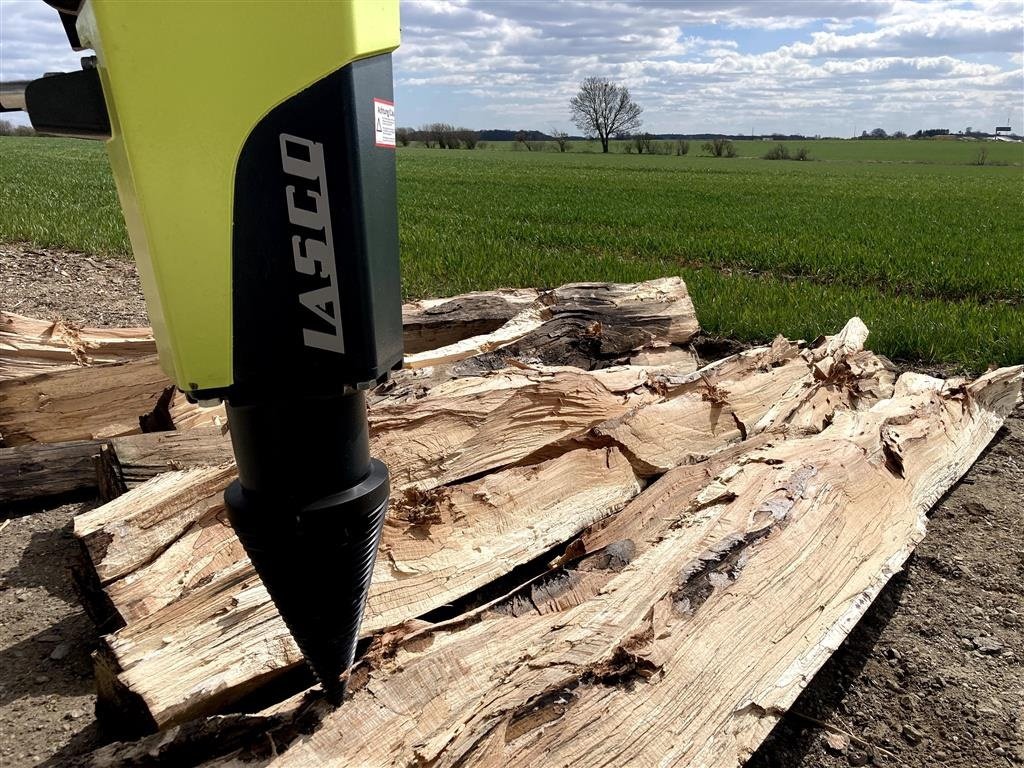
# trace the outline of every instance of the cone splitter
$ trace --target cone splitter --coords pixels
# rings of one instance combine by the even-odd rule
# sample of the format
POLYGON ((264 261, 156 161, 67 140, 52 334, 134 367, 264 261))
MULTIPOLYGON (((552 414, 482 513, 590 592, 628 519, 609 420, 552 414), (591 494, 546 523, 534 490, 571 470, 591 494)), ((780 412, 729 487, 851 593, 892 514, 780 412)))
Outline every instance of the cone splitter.
POLYGON ((40 132, 105 139, 164 369, 188 398, 204 403, 225 401, 239 476, 224 494, 231 523, 297 643, 330 696, 339 701, 353 657, 388 500, 388 470, 370 456, 364 392, 402 364, 402 343, 391 56, 399 41, 398 0, 363 0, 309 3, 279 2, 128 3, 121 0, 54 1, 74 49, 94 49, 78 70, 0 89, 0 107, 25 109, 40 132))

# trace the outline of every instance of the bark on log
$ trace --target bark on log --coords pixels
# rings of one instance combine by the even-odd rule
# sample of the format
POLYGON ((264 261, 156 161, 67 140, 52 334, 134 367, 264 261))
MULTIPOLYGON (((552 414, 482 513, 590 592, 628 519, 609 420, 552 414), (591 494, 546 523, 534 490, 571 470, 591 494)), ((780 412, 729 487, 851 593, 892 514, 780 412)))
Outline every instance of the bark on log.
POLYGON ((405 351, 408 355, 439 348, 473 336, 488 334, 500 327, 525 308, 537 300, 539 292, 533 289, 511 289, 470 293, 447 299, 425 299, 403 305, 403 338, 405 351))
POLYGON ((0 448, 0 498, 5 504, 73 494, 90 494, 96 489, 97 481, 94 459, 104 442, 99 440, 83 440, 51 444, 31 443, 11 448, 0 448))
POLYGON ((11 313, 0 312, 0 381, 85 366, 125 362, 156 354, 156 345, 150 328, 77 328, 60 320, 50 322, 11 313))
POLYGON ((524 359, 529 354, 533 360, 553 365, 569 365, 585 369, 600 367, 594 361, 604 361, 604 367, 613 361, 626 362, 631 353, 655 343, 687 343, 699 332, 699 325, 685 284, 677 278, 667 278, 631 285, 588 283, 566 285, 541 295, 539 300, 490 334, 472 337, 445 347, 406 356, 405 366, 412 368, 451 363, 477 356, 476 367, 483 370, 501 368, 512 358, 524 359))
MULTIPOLYGON (((533 512, 529 487, 546 488, 575 502, 578 483, 599 490, 601 482, 575 463, 580 455, 606 455, 607 448, 592 449, 602 429, 588 432, 599 416, 614 416, 635 405, 638 412, 685 388, 694 376, 660 368, 653 370, 624 367, 593 371, 521 368, 442 384, 423 397, 372 409, 374 451, 391 464, 397 490, 392 524, 408 525, 397 540, 389 524, 364 630, 379 630, 459 597, 481 585, 480 572, 490 580, 576 535, 589 521, 545 495, 544 517, 526 531, 538 547, 521 547, 496 562, 490 544, 501 521, 533 512), (501 510, 494 519, 472 502, 477 493, 501 510), (498 471, 510 464, 543 460, 540 464, 498 471), (457 561, 465 563, 466 574, 447 571, 457 561), (545 478, 540 487, 527 485, 527 477, 545 478), (482 474, 484 479, 461 485, 452 483, 482 474)), ((109 585, 106 591, 129 625, 105 641, 109 652, 100 673, 118 675, 103 688, 137 692, 156 725, 180 721, 247 693, 271 675, 298 662, 297 651, 228 529, 215 524, 209 511, 177 540, 155 542, 149 564, 109 585)), ((786 376, 785 418, 800 414, 816 386, 811 363, 782 342, 708 368, 722 387, 752 377, 786 376), (802 364, 803 386, 794 386, 789 377, 792 360, 802 364)), ((741 436, 705 423, 704 453, 725 448, 741 436)), ((775 397, 778 387, 762 387, 764 397, 759 413, 749 398, 750 420, 782 407, 775 397)), ((148 493, 141 487, 129 503, 145 506, 148 493)), ((705 401, 689 398, 691 407, 705 413, 705 401)), ((615 466, 626 465, 612 440, 615 466)), ((219 504, 220 488, 210 487, 211 495, 219 504)), ((780 416, 775 426, 788 429, 788 421, 780 416)), ((588 502, 607 515, 607 507, 588 502)), ((602 459, 601 474, 611 471, 602 459)))
POLYGON ((44 443, 30 442, 10 448, 0 448, 0 500, 14 502, 45 499, 66 494, 90 495, 99 491, 100 498, 105 501, 159 474, 177 469, 222 464, 233 460, 230 438, 223 429, 198 427, 187 432, 175 431, 133 435, 105 439, 44 443))

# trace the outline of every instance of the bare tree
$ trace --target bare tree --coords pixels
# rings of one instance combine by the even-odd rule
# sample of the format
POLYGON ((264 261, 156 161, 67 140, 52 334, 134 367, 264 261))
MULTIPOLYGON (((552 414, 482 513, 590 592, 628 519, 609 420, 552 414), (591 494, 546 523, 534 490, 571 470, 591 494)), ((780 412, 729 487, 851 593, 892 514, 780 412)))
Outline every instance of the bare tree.
POLYGON ((738 156, 733 142, 723 138, 716 138, 703 144, 702 149, 710 155, 714 157, 721 157, 732 158, 738 156))
POLYGON ((436 144, 436 139, 431 125, 424 125, 415 133, 415 138, 423 143, 426 148, 433 148, 436 144))
POLYGON ((555 128, 551 128, 551 135, 556 145, 559 152, 562 153, 566 152, 568 148, 568 134, 555 128))
POLYGON ((461 142, 465 149, 471 150, 476 148, 479 142, 479 132, 465 128, 459 128, 455 131, 458 141, 461 142))
POLYGON ((589 135, 597 135, 601 142, 603 154, 609 152, 609 138, 613 135, 635 131, 642 125, 641 119, 642 107, 632 101, 628 88, 599 77, 589 77, 582 82, 578 93, 570 101, 571 116, 576 126, 589 135))
POLYGON ((638 133, 633 138, 634 144, 638 154, 643 154, 646 150, 650 155, 652 147, 652 135, 649 133, 638 133))
POLYGON ((519 130, 514 137, 515 142, 521 144, 529 151, 533 151, 534 147, 532 142, 527 140, 528 134, 523 130, 519 130))
POLYGON ((408 146, 410 142, 410 137, 415 133, 413 129, 405 127, 400 127, 396 129, 396 139, 399 145, 403 146, 408 146))
POLYGON ((460 145, 456 129, 453 125, 446 123, 435 123, 430 126, 434 134, 436 142, 440 148, 447 149, 458 149, 460 145))

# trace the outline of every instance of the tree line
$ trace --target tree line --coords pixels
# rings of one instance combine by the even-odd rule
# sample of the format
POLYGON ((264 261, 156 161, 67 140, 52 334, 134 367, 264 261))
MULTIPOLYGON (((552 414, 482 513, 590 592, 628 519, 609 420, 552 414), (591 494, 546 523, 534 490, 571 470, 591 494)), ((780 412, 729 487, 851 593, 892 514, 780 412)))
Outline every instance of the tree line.
POLYGON ((401 127, 396 130, 396 140, 399 145, 406 146, 413 142, 419 142, 428 148, 457 149, 474 149, 480 144, 480 133, 474 130, 440 122, 425 125, 420 128, 401 127))

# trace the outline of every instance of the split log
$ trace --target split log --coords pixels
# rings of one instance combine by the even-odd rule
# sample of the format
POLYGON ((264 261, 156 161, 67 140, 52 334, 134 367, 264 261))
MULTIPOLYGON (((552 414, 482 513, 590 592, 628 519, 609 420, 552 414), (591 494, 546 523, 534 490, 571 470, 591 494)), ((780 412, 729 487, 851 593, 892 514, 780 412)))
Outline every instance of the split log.
POLYGON ((29 500, 94 492, 98 484, 94 460, 104 442, 99 440, 83 440, 51 444, 31 443, 11 448, 0 448, 0 499, 5 503, 25 502, 29 500))
MULTIPOLYGON (((177 469, 224 464, 233 460, 230 438, 223 429, 198 427, 186 432, 174 431, 132 435, 103 439, 45 443, 31 442, 9 448, 0 448, 0 500, 12 502, 43 499, 70 494, 92 495, 101 487, 104 480, 129 489, 159 474, 177 469)), ((105 500, 118 494, 108 491, 99 495, 105 500)))
MULTIPOLYGON (((686 286, 677 277, 633 285, 595 284, 568 285, 548 292, 490 335, 474 337, 436 351, 409 355, 410 368, 458 361, 484 350, 497 350, 492 356, 474 363, 481 371, 503 366, 511 359, 528 359, 572 365, 586 369, 627 361, 631 353, 652 344, 685 343, 699 330, 686 286)), ((226 421, 223 408, 201 408, 174 391, 154 357, 143 357, 124 365, 61 371, 0 383, 0 433, 8 447, 32 441, 55 442, 204 426, 222 426, 226 421)), ((491 306, 489 324, 510 310, 497 306, 520 307, 533 295, 529 290, 470 295, 446 301, 425 301, 406 312, 420 339, 439 335, 458 336, 473 329, 464 316, 475 305, 491 306)), ((84 354, 79 347, 66 346, 66 355, 84 354)), ((143 333, 145 329, 133 329, 128 335, 143 333)), ((74 331, 67 329, 63 336, 70 339, 74 331)))
MULTIPOLYGON (((684 388, 689 374, 625 367, 591 371, 523 367, 439 385, 422 398, 372 409, 374 452, 385 457, 398 478, 391 522, 405 527, 397 540, 389 523, 364 630, 376 631, 455 599, 480 586, 479 573, 491 579, 570 539, 591 523, 572 507, 559 506, 552 496, 543 504, 531 501, 529 488, 548 489, 576 504, 577 493, 594 492, 611 467, 602 458, 595 476, 578 467, 579 456, 615 456, 615 466, 626 465, 613 440, 595 450, 595 439, 587 437, 597 410, 613 416, 634 405, 640 411, 659 402, 666 387, 684 388), (536 546, 516 548, 511 555, 496 558, 490 546, 504 520, 531 514, 535 505, 546 510, 533 526, 523 531, 536 546), (447 485, 408 483, 409 478, 441 477, 447 485), (489 502, 504 510, 495 518, 487 514, 489 502), (449 570, 455 562, 465 563, 466 573, 449 570), (459 485, 455 482, 478 475, 483 478, 459 485), (540 485, 528 485, 532 477, 544 479, 540 485), (586 405, 571 406, 583 397, 586 405)), ((217 524, 209 508, 179 539, 154 542, 149 564, 107 585, 106 591, 128 625, 104 641, 101 690, 113 691, 157 726, 218 709, 299 661, 297 650, 229 530, 217 524)), ((743 356, 708 368, 723 386, 753 375, 789 375, 789 361, 803 360, 804 386, 793 390, 785 415, 796 414, 815 387, 811 365, 781 342, 754 355, 767 374, 743 356)), ((741 437, 707 426, 707 453, 726 448, 741 437)), ((773 387, 764 387, 761 414, 779 408, 773 387)), ((131 501, 145 514, 148 495, 140 488, 131 501)), ((691 399, 694 408, 705 409, 704 400, 691 399)), ((780 417, 776 426, 788 430, 789 423, 780 417)), ((758 421, 750 398, 750 420, 758 421)), ((505 534, 514 543, 518 534, 511 530, 505 534)), ((219 503, 220 488, 209 489, 219 503)), ((607 508, 587 502, 604 515, 607 508)))
POLYGON ((194 469, 160 475, 148 483, 136 493, 126 494, 96 509, 75 517, 74 534, 88 549, 102 584, 129 573, 146 563, 153 554, 153 545, 161 546, 163 542, 176 538, 211 507, 217 504, 213 491, 221 491, 235 474, 234 467, 230 465, 213 469, 194 469), (146 497, 145 507, 137 503, 139 494, 146 497))
POLYGON ((132 488, 160 474, 174 470, 221 465, 233 461, 233 454, 229 435, 222 427, 197 427, 188 431, 167 431, 113 438, 110 440, 119 462, 123 480, 128 488, 132 488))
MULTIPOLYGON (((85 366, 125 362, 157 354, 156 344, 150 327, 127 328, 77 327, 62 320, 50 321, 0 311, 0 381, 85 366)), ((413 353, 448 345, 471 336, 490 333, 538 298, 539 292, 533 289, 512 289, 471 293, 447 299, 426 299, 402 305, 405 351, 413 353)))
MULTIPOLYGON (((157 478, 112 503, 135 510, 133 517, 168 525, 193 524, 165 556, 144 567, 122 587, 106 590, 109 597, 126 601, 114 606, 128 615, 141 614, 174 591, 184 591, 174 601, 134 621, 107 639, 98 673, 99 688, 119 697, 121 706, 144 707, 136 716, 163 726, 230 703, 301 660, 301 655, 251 567, 243 560, 203 571, 194 564, 209 563, 223 552, 223 538, 206 535, 214 523, 222 491, 208 470, 195 470, 210 475, 202 485, 206 498, 195 498, 195 479, 178 473, 157 478), (170 518, 148 507, 155 496, 159 510, 178 507, 178 514, 170 518)), ((416 508, 398 508, 387 525, 364 622, 363 633, 372 633, 452 601, 540 555, 588 525, 622 507, 640 488, 628 462, 613 448, 575 451, 536 467, 515 468, 448 490, 416 508)), ((108 560, 115 548, 122 553, 105 573, 116 579, 139 556, 126 529, 122 539, 102 539, 108 560)), ((76 527, 77 535, 94 535, 113 514, 108 510, 76 527)))
MULTIPOLYGON (((655 402, 663 383, 658 377, 679 380, 668 368, 648 369, 628 366, 588 372, 567 368, 521 368, 478 377, 454 380, 435 388, 425 397, 404 401, 394 407, 383 403, 371 409, 372 451, 390 464, 396 504, 409 506, 422 505, 430 499, 422 493, 538 456, 551 447, 552 458, 580 445, 586 445, 585 433, 636 404, 655 402)), ((112 441, 120 461, 122 477, 129 487, 169 469, 220 464, 231 460, 230 440, 218 430, 198 430, 116 438, 112 441)), ((772 364, 786 361, 789 347, 777 345, 784 353, 766 347, 756 359, 773 371, 772 364)), ((152 539, 146 561, 164 557, 174 539, 152 539)), ((705 436, 708 450, 725 447, 734 435, 708 432, 705 436)), ((750 374, 750 366, 730 366, 731 375, 741 378, 750 374)), ((82 520, 80 531, 102 527, 93 520, 82 520)), ((93 561, 98 574, 108 571, 102 558, 93 561)), ((760 405, 763 413, 777 404, 766 397, 760 405)), ((219 535, 229 539, 234 535, 225 527, 219 535)), ((119 512, 101 520, 118 520, 123 513, 119 512)), ((222 490, 229 478, 225 475, 222 485, 210 492, 222 490)), ((219 547, 222 542, 210 540, 210 546, 219 547)), ((719 380, 732 382, 724 372, 719 380)), ((180 564, 164 569, 172 573, 180 564)), ((153 591, 161 590, 155 581, 153 591)))
POLYGON ((13 446, 31 442, 55 442, 110 437, 142 432, 140 421, 153 413, 155 422, 170 422, 165 415, 172 388, 155 357, 146 357, 127 363, 86 369, 80 368, 0 382, 0 431, 5 445, 13 446))
POLYGON ((503 325, 522 310, 537 300, 539 292, 533 289, 510 289, 494 291, 476 292, 445 299, 424 299, 403 305, 403 337, 405 352, 409 355, 446 346, 467 338, 490 333, 503 325))
POLYGON ((699 461, 720 448, 723 439, 729 442, 744 440, 769 428, 787 427, 814 433, 824 428, 837 408, 865 407, 892 394, 894 374, 888 361, 862 349, 868 333, 859 318, 853 318, 839 334, 808 350, 779 336, 770 347, 752 349, 714 363, 682 379, 668 377, 664 384, 671 389, 663 400, 603 424, 594 431, 611 439, 633 458, 636 469, 644 475, 659 474, 679 464, 699 461))
POLYGON ((450 363, 490 353, 477 361, 477 366, 492 369, 503 368, 509 359, 525 359, 528 353, 532 361, 587 369, 595 367, 594 360, 626 362, 631 353, 656 343, 687 343, 700 331, 693 305, 684 283, 678 278, 665 278, 632 285, 585 283, 566 285, 543 294, 535 303, 490 334, 472 337, 444 347, 406 356, 405 366, 413 368, 450 363))
POLYGON ((156 354, 156 344, 150 328, 77 328, 60 320, 50 322, 11 313, 0 312, 0 381, 78 367, 112 363, 122 363, 156 354))
POLYGON ((426 490, 515 463, 552 443, 586 432, 594 425, 626 411, 633 402, 653 399, 653 393, 638 394, 613 392, 591 373, 567 369, 551 372, 523 368, 474 378, 456 379, 440 385, 418 400, 392 405, 381 403, 370 411, 371 443, 374 453, 388 465, 394 489, 415 488, 426 490))
POLYGON ((747 760, 924 535, 928 508, 966 471, 998 429, 1020 392, 1021 367, 993 371, 967 387, 943 387, 882 401, 865 410, 839 412, 821 434, 789 439, 742 456, 694 495, 688 485, 674 502, 675 519, 660 539, 610 577, 599 591, 548 611, 490 611, 434 629, 411 628, 392 646, 371 654, 360 684, 344 707, 327 713, 313 734, 244 757, 275 766, 323 764, 470 766, 615 763, 645 765, 735 766, 747 760))
POLYGON ((306 765, 328 763, 466 765, 588 764, 602 760, 625 764, 733 766, 746 761, 924 535, 927 509, 963 474, 1000 427, 1021 392, 1022 368, 997 370, 968 385, 916 380, 897 383, 895 396, 864 409, 840 411, 821 434, 793 437, 761 435, 752 451, 736 447, 704 464, 688 465, 669 472, 615 516, 584 534, 591 556, 545 582, 527 586, 505 600, 433 626, 414 622, 380 638, 352 677, 350 700, 338 710, 292 700, 264 717, 210 719, 131 744, 112 745, 97 752, 90 764, 106 768, 171 754, 186 762, 232 753, 215 764, 306 765))

